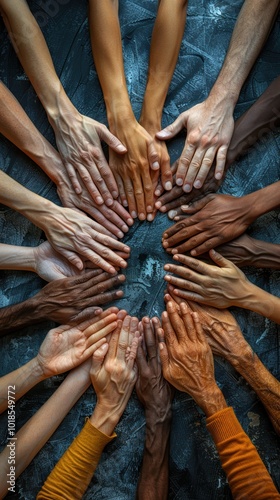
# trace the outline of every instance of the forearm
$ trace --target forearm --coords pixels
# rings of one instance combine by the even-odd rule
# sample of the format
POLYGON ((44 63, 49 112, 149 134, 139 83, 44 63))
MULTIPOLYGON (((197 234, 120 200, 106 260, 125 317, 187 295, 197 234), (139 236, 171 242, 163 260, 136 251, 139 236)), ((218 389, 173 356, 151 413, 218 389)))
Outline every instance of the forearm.
POLYGON ((252 237, 253 248, 251 254, 251 259, 250 265, 251 265, 257 268, 267 268, 280 269, 280 245, 260 240, 254 239, 252 237))
POLYGON ((254 498, 254 500, 268 500, 279 499, 279 495, 268 472, 261 459, 255 447, 243 430, 234 414, 232 408, 227 408, 218 412, 207 419, 207 427, 213 438, 219 454, 222 466, 226 473, 233 497, 234 498, 254 498))
POLYGON ((276 127, 280 127, 280 93, 279 89, 280 83, 280 77, 277 77, 272 83, 250 108, 235 122, 234 131, 228 151, 227 158, 227 164, 233 163, 237 157, 247 152, 254 145, 256 141, 260 139, 269 132, 274 131, 276 127))
POLYGON ((46 223, 46 219, 47 215, 52 213, 60 208, 53 203, 29 190, 0 170, 0 183, 1 187, 0 194, 0 202, 9 207, 19 212, 26 217, 37 226, 44 230, 46 223))
POLYGON ((152 121, 161 124, 162 111, 167 93, 176 64, 185 27, 187 0, 161 0, 160 2, 152 36, 147 84, 142 108, 141 121, 147 122, 152 121))
POLYGON ((23 366, 12 372, 0 378, 0 414, 7 408, 9 399, 14 400, 18 400, 21 396, 27 392, 38 383, 45 379, 42 368, 35 357, 23 366), (9 396, 9 390, 10 392, 10 399, 9 396))
POLYGON ((266 0, 246 0, 242 7, 236 22, 225 60, 219 75, 209 95, 216 95, 226 99, 234 105, 236 104, 242 87, 267 38, 278 10, 279 0, 271 0, 269 3, 269 8, 266 0))
POLYGON ((249 194, 244 197, 244 200, 247 206, 251 206, 251 220, 253 221, 259 217, 275 209, 279 208, 280 204, 280 198, 279 194, 280 184, 280 180, 272 184, 265 187, 261 189, 249 194))
POLYGON ((25 301, 18 304, 8 306, 0 309, 0 337, 8 334, 35 323, 42 321, 44 318, 41 313, 35 296, 25 301))
POLYGON ((157 418, 154 414, 150 419, 149 414, 146 417, 146 435, 144 452, 142 466, 138 483, 137 492, 137 499, 150 500, 163 500, 167 498, 168 494, 168 481, 169 477, 168 468, 169 446, 169 442, 171 419, 171 410, 168 416, 163 420, 157 420, 157 418))
POLYGON ((0 0, 0 7, 3 18, 12 42, 23 67, 45 109, 48 115, 49 119, 53 119, 62 112, 69 108, 74 108, 66 95, 57 75, 47 46, 45 40, 39 27, 27 4, 24 0, 0 0))
MULTIPOLYGON (((17 433, 15 437, 16 457, 16 478, 21 474, 48 440, 60 424, 70 410, 88 387, 90 383, 89 377, 79 377, 77 373, 80 368, 74 370, 70 373, 51 397, 46 402, 17 433)), ((0 497, 6 494, 8 485, 6 479, 11 466, 7 463, 10 451, 7 446, 0 456, 0 497)))
POLYGON ((244 295, 242 300, 236 301, 234 305, 253 311, 267 318, 276 323, 280 324, 280 298, 276 297, 250 282, 248 282, 247 287, 248 293, 244 295))
POLYGON ((265 407, 271 420, 277 434, 280 435, 280 383, 266 368, 248 344, 240 349, 239 355, 234 357, 230 353, 227 359, 243 377, 254 390, 265 407))
POLYGON ((77 500, 81 499, 89 484, 100 459, 103 449, 116 435, 106 435, 98 428, 91 423, 92 416, 82 430, 57 464, 47 479, 37 497, 37 500, 43 499, 45 500, 49 499, 53 500, 62 498, 66 496, 68 500, 77 500))
POLYGON ((23 247, 14 245, 2 244, 0 242, 0 269, 22 270, 35 272, 36 265, 33 249, 33 247, 23 247))
POLYGON ((134 117, 129 98, 126 83, 123 60, 121 35, 118 14, 118 3, 113 0, 104 0, 101 2, 98 0, 89 0, 89 14, 90 32, 93 56, 96 68, 102 89, 107 111, 110 128, 112 128, 114 120, 118 118, 134 117))

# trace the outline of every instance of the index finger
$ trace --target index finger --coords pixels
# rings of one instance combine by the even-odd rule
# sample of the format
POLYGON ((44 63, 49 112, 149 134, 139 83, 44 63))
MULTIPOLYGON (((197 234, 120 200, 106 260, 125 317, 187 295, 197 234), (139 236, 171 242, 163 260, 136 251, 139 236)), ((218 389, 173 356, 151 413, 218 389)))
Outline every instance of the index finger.
POLYGON ((145 342, 147 353, 149 360, 153 362, 154 358, 155 360, 157 356, 157 351, 156 338, 154 332, 153 326, 149 318, 145 316, 142 320, 143 328, 144 332, 145 342))

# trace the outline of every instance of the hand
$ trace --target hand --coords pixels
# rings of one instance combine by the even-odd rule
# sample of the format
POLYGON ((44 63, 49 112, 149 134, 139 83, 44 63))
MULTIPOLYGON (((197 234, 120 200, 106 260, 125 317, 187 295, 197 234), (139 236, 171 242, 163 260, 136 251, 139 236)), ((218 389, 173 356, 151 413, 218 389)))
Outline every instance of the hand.
POLYGON ((232 263, 213 250, 208 253, 212 259, 217 265, 210 265, 199 260, 185 255, 177 254, 172 258, 185 266, 181 266, 170 264, 165 264, 164 269, 181 277, 181 278, 169 275, 165 275, 165 280, 175 288, 171 288, 174 294, 187 300, 190 300, 220 308, 226 308, 232 306, 240 306, 247 297, 250 292, 251 283, 247 279, 243 272, 241 271, 232 263))
POLYGON ((80 194, 82 189, 77 176, 77 171, 83 182, 93 199, 98 205, 104 202, 110 207, 113 203, 113 198, 117 199, 118 193, 118 189, 113 175, 107 163, 100 144, 100 139, 105 141, 115 152, 122 154, 126 152, 126 149, 117 138, 113 136, 106 126, 96 121, 77 112, 76 108, 72 107, 60 113, 54 118, 50 118, 50 122, 54 130, 56 138, 56 143, 64 164, 76 193, 80 194))
POLYGON ((117 316, 115 313, 109 314, 105 311, 99 317, 89 320, 71 328, 67 325, 58 327, 49 331, 39 350, 37 357, 37 361, 40 366, 45 377, 49 377, 55 375, 71 370, 89 358, 102 344, 106 342, 105 337, 113 331, 117 325, 117 316))
POLYGON ((171 169, 173 174, 173 186, 171 191, 164 193, 160 186, 157 186, 156 193, 159 197, 155 204, 156 208, 164 213, 167 212, 170 219, 181 220, 181 218, 177 217, 185 213, 181 210, 181 206, 202 198, 208 194, 216 192, 223 181, 214 178, 215 168, 213 164, 203 185, 200 189, 193 188, 190 193, 184 193, 183 189, 175 184, 175 175, 177 171, 179 160, 178 160, 172 165, 171 169))
POLYGON ((108 236, 108 231, 85 215, 74 210, 55 206, 55 210, 50 211, 44 218, 44 225, 43 229, 47 238, 56 251, 66 258, 80 270, 83 268, 83 260, 87 259, 111 274, 116 270, 111 263, 118 267, 126 267, 126 262, 115 253, 112 249, 125 252, 129 256, 129 247, 108 236))
POLYGON ((50 282, 54 280, 57 280, 72 276, 76 276, 81 275, 84 271, 80 271, 75 267, 70 264, 68 260, 64 258, 52 248, 52 247, 47 240, 38 246, 33 248, 34 259, 35 261, 35 270, 38 275, 44 280, 50 282))
POLYGON ((136 384, 136 393, 146 412, 150 412, 160 417, 161 421, 170 415, 173 392, 171 387, 163 377, 159 354, 158 344, 153 327, 160 328, 160 323, 157 317, 151 321, 147 316, 142 319, 140 333, 142 330, 143 336, 143 342, 138 348, 136 362, 137 360, 138 371, 139 375, 136 384))
POLYGON ((253 220, 251 213, 251 204, 246 196, 238 198, 229 195, 215 194, 211 194, 189 206, 181 207, 188 216, 186 219, 182 220, 167 230, 163 235, 163 245, 166 250, 175 247, 171 253, 184 253, 191 250, 191 254, 194 256, 204 253, 215 247, 233 239, 244 232, 253 220), (185 242, 180 245, 177 244, 181 242, 185 242))
POLYGON ((250 237, 247 233, 243 233, 241 236, 220 246, 216 247, 216 251, 223 255, 223 257, 230 260, 234 264, 239 267, 249 266, 252 265, 256 265, 256 261, 258 258, 259 252, 256 252, 256 240, 250 237))
POLYGON ((77 171, 76 174, 78 180, 81 188, 81 193, 77 194, 74 190, 70 180, 66 172, 62 171, 57 184, 57 191, 63 206, 87 213, 89 215, 96 221, 108 230, 111 236, 119 238, 122 238, 129 228, 133 223, 133 220, 127 210, 116 200, 113 201, 109 208, 105 203, 99 205, 93 200, 81 178, 77 171))
POLYGON ((164 140, 172 138, 181 130, 185 127, 187 130, 187 136, 184 149, 179 160, 179 164, 176 176, 176 184, 183 187, 184 192, 190 192, 193 187, 200 189, 202 186, 213 163, 216 159, 215 178, 219 180, 222 178, 226 161, 226 155, 233 132, 234 127, 233 112, 233 106, 227 103, 218 101, 214 95, 210 95, 205 101, 180 114, 178 118, 170 125, 157 134, 158 138, 164 140))
POLYGON ((132 117, 126 125, 114 123, 111 128, 127 147, 127 153, 120 157, 110 148, 109 163, 115 176, 118 186, 121 200, 123 205, 129 207, 129 212, 133 218, 138 217, 141 221, 147 219, 152 221, 152 213, 154 209, 154 191, 150 168, 156 170, 160 169, 158 154, 153 139, 139 123, 132 117))
MULTIPOLYGON (((160 175, 160 182, 161 186, 169 192, 172 188, 172 172, 170 166, 170 158, 168 152, 167 147, 164 141, 160 141, 156 136, 156 132, 161 129, 160 124, 153 121, 151 121, 149 117, 145 118, 144 116, 141 116, 139 122, 152 138, 154 142, 158 155, 160 167, 160 172, 158 171, 160 175)), ((154 195, 158 196, 156 191, 154 195)))
POLYGON ((200 407, 208 414, 212 406, 213 395, 219 392, 217 387, 214 375, 214 366, 212 353, 204 335, 201 325, 196 314, 191 314, 190 310, 185 303, 180 304, 181 318, 172 302, 167 302, 167 311, 162 313, 162 328, 157 331, 158 339, 160 343, 160 355, 164 377, 173 385, 178 389, 191 395, 200 407))
POLYGON ((138 320, 127 315, 123 321, 119 319, 117 327, 111 336, 109 343, 103 349, 99 349, 93 356, 92 365, 90 373, 93 387, 96 393, 99 412, 105 420, 109 416, 115 419, 115 426, 125 408, 136 381, 137 375, 137 371, 135 361, 138 344, 138 336, 137 332, 138 326, 138 320))
POLYGON ((106 292, 115 286, 121 284, 126 278, 122 275, 112 276, 99 270, 92 270, 79 277, 72 277, 54 281, 43 287, 33 299, 37 301, 38 305, 38 314, 43 318, 47 318, 61 324, 71 324, 83 321, 87 318, 102 311, 100 306, 111 301, 119 298, 123 295, 123 291, 114 291, 106 292))

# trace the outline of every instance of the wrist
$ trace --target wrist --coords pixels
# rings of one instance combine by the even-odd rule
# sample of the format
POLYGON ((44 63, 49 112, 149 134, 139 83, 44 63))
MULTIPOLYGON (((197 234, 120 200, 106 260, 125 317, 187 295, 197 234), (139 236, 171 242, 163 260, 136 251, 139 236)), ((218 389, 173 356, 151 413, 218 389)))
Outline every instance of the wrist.
POLYGON ((129 99, 116 99, 110 106, 106 104, 108 122, 110 130, 120 126, 124 127, 129 125, 133 121, 137 122, 131 106, 129 99))
POLYGON ((30 361, 30 370, 32 374, 32 375, 36 381, 36 383, 38 383, 48 378, 48 375, 46 375, 44 366, 43 365, 40 361, 37 353, 37 356, 30 361))
POLYGON ((213 387, 208 389, 202 393, 197 397, 194 398, 196 402, 204 412, 207 418, 228 406, 222 393, 216 383, 213 387))
POLYGON ((80 114, 68 97, 65 92, 61 84, 59 84, 59 88, 52 93, 52 98, 48 104, 44 105, 47 115, 49 121, 54 131, 59 127, 59 122, 62 118, 65 122, 74 117, 79 118, 80 114))
POLYGON ((168 424, 171 422, 172 418, 172 414, 171 403, 169 403, 164 407, 155 406, 151 407, 145 407, 145 413, 146 423, 147 427, 162 425, 167 423, 168 424))
POLYGON ((103 433, 109 436, 113 434, 114 430, 120 419, 123 412, 118 406, 106 406, 98 403, 98 400, 92 415, 89 419, 92 425, 103 433))

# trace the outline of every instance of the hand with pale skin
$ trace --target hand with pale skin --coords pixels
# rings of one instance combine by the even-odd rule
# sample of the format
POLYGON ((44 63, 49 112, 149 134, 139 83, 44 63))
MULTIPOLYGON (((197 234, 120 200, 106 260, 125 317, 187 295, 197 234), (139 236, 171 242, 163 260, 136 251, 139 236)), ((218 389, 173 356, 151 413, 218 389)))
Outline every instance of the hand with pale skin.
POLYGON ((92 416, 90 418, 90 422, 104 433, 108 435, 112 434, 114 428, 117 424, 126 406, 137 379, 137 367, 135 361, 139 338, 137 318, 126 315, 123 320, 118 320, 117 327, 110 337, 109 341, 94 354, 90 373, 93 387, 97 396, 97 403, 92 416))
POLYGON ((217 194, 210 194, 205 197, 193 203, 189 206, 181 207, 187 216, 175 224, 163 234, 163 248, 168 249, 174 248, 170 251, 173 253, 181 253, 190 251, 193 256, 199 255, 215 247, 231 240, 237 237, 246 231, 247 227, 256 219, 255 211, 252 205, 251 194, 238 198, 229 195, 217 194))
POLYGON ((221 180, 224 172, 227 152, 233 132, 234 127, 233 112, 233 106, 228 106, 224 107, 214 95, 210 95, 205 101, 184 112, 170 125, 156 134, 159 139, 165 140, 170 139, 176 135, 185 127, 187 131, 187 136, 184 148, 180 157, 176 174, 176 185, 181 187, 185 193, 189 193, 193 188, 199 189, 203 186, 212 165, 215 160, 215 179, 221 180))
POLYGON ((118 308, 112 308, 101 313, 98 317, 89 319, 74 326, 64 325, 50 330, 46 336, 39 350, 38 354, 24 365, 10 373, 0 379, 0 412, 4 411, 7 407, 7 385, 15 386, 15 395, 16 401, 38 383, 49 377, 63 373, 76 367, 86 360, 100 347, 106 343, 106 336, 116 329, 118 318, 117 316, 118 308))
POLYGON ((179 390, 187 393, 193 397, 196 402, 203 410, 207 416, 215 412, 217 408, 227 407, 227 405, 221 392, 217 386, 214 375, 214 369, 213 356, 210 348, 207 342, 197 315, 192 313, 185 303, 180 303, 180 316, 173 302, 167 302, 167 311, 162 313, 162 328, 157 330, 160 351, 160 355, 164 377, 175 387, 179 390))

